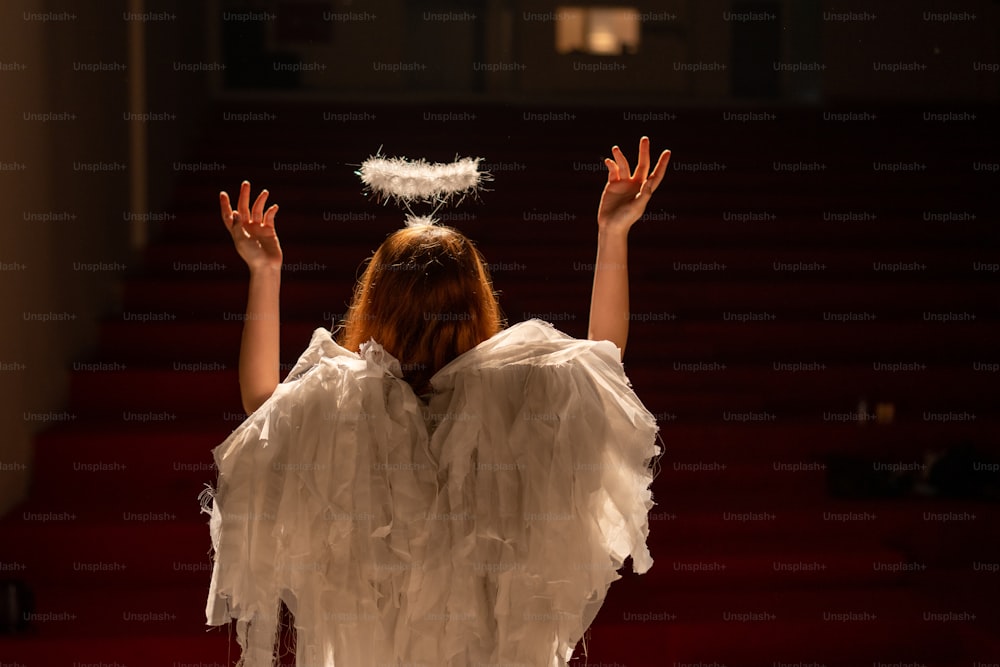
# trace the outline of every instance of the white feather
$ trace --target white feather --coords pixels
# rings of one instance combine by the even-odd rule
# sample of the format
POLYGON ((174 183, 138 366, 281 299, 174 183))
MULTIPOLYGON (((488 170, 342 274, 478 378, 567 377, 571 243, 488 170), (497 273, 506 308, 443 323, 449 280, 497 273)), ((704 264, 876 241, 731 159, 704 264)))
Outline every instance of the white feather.
POLYGON ((438 222, 435 218, 429 215, 422 215, 420 216, 409 214, 405 217, 405 227, 433 226, 438 222))

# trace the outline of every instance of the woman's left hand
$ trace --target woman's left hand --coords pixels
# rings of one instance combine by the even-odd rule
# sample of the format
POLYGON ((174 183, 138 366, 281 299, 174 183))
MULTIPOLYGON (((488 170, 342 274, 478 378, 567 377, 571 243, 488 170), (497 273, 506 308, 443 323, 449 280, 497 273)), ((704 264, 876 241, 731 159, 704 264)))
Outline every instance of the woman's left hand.
POLYGON ((605 163, 608 169, 608 180, 603 192, 598 211, 598 225, 603 230, 619 229, 626 231, 642 217, 650 197, 663 179, 671 154, 670 150, 663 150, 653 171, 649 174, 650 156, 650 138, 643 136, 640 141, 638 162, 635 171, 631 173, 629 163, 618 146, 612 148, 614 159, 606 158, 605 163))

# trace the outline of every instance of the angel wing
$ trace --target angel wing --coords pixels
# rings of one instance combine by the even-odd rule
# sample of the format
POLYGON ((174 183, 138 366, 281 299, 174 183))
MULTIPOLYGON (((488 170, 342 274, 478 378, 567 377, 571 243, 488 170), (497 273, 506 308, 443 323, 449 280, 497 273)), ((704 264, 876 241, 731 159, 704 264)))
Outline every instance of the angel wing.
POLYGON ((235 619, 246 667, 272 666, 278 604, 283 600, 295 617, 298 665, 389 665, 400 661, 453 666, 483 662, 565 666, 629 555, 635 572, 645 573, 652 563, 646 544, 656 432, 655 420, 631 390, 613 343, 575 340, 538 319, 512 326, 453 361, 431 378, 433 392, 425 402, 401 378, 399 363, 373 341, 354 354, 337 345, 327 329, 317 329, 307 350, 272 397, 213 451, 220 475, 210 512, 215 561, 206 614, 211 626, 235 619))

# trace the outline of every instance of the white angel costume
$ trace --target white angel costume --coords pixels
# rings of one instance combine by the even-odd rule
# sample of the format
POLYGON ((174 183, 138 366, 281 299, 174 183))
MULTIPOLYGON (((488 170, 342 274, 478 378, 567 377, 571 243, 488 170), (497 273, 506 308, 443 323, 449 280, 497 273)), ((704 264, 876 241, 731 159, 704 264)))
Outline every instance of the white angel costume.
POLYGON ((657 432, 656 421, 631 390, 614 343, 576 340, 538 319, 509 327, 448 364, 431 378, 432 393, 419 398, 402 378, 399 362, 372 340, 356 354, 338 345, 328 329, 315 329, 309 346, 272 396, 213 451, 219 474, 217 489, 204 495, 215 555, 206 615, 213 627, 235 618, 244 667, 272 667, 281 601, 294 615, 297 667, 358 667, 393 666, 468 667, 481 663, 538 667, 566 665, 630 555, 634 572, 645 573, 653 563, 646 545, 657 432))

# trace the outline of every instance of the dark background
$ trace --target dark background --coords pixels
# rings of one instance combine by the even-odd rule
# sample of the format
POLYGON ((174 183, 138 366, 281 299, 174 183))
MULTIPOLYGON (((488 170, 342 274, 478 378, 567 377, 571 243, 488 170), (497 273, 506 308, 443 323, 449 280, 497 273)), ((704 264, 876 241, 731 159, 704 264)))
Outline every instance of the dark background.
MULTIPOLYGON (((999 10, 997 2, 635 2, 637 39, 614 53, 557 50, 559 26, 573 12, 550 2, 347 2, 343 1, 57 2, 19 0, 0 9, 0 198, 8 207, 0 228, 0 429, 1 577, 53 588, 37 609, 89 609, 89 586, 173 586, 155 571, 103 580, 50 571, 79 562, 107 562, 67 539, 122 539, 118 559, 142 571, 132 523, 108 528, 101 512, 119 513, 124 497, 152 512, 175 501, 135 494, 146 474, 163 481, 184 508, 185 527, 162 529, 201 559, 208 534, 189 499, 211 475, 209 450, 241 419, 234 370, 246 276, 217 218, 216 193, 248 178, 281 205, 278 226, 285 250, 283 364, 290 366, 316 326, 329 325, 344 309, 359 264, 402 217, 363 198, 353 168, 375 151, 443 160, 480 155, 495 178, 488 192, 443 217, 477 240, 490 262, 510 322, 538 315, 584 338, 603 157, 618 142, 631 158, 641 134, 674 153, 671 171, 632 238, 633 313, 627 370, 639 394, 661 422, 666 449, 652 534, 660 536, 662 572, 687 559, 732 557, 733 579, 668 581, 641 604, 643 585, 602 612, 623 642, 664 641, 659 659, 634 657, 628 665, 730 657, 730 664, 768 664, 797 656, 831 664, 1000 662, 992 609, 998 556, 989 520, 996 517, 997 247, 999 10), (948 623, 901 617, 822 644, 796 616, 796 603, 767 597, 787 585, 761 579, 775 558, 806 563, 797 548, 815 531, 814 560, 846 568, 799 591, 808 600, 842 588, 859 594, 824 608, 859 609, 866 590, 916 591, 917 604, 893 598, 888 608, 987 614, 979 620, 948 623), (803 517, 727 542, 701 514, 791 508, 840 499, 894 504, 851 506, 896 517, 849 534, 803 517), (777 609, 788 625, 759 631, 684 615, 686 595, 703 601, 733 588, 755 609, 777 609), (931 571, 870 575, 879 552, 931 571), (765 474, 779 460, 827 466, 810 478, 765 474), (729 374, 685 374, 675 363, 728 363, 729 374), (622 623, 622 608, 682 617, 648 623, 622 623), (76 464, 125 461, 137 456, 132 472, 85 470, 76 464), (951 451, 953 471, 929 480, 930 460, 951 451), (775 417, 771 426, 728 423, 725 413, 775 417), (778 363, 830 364, 820 372, 781 374, 778 363), (911 474, 879 474, 873 461, 917 466, 911 474), (878 372, 878 362, 925 365, 921 372, 878 372), (78 513, 87 520, 35 520, 41 510, 78 513), (734 466, 728 474, 673 466, 676 462, 734 466), (866 415, 846 428, 820 416, 829 413, 866 415), (854 560, 831 546, 870 539, 854 560), (779 653, 780 638, 803 642, 805 652, 779 653), (923 518, 926 509, 967 517, 952 521, 923 518), (872 324, 832 322, 829 313, 846 314, 872 324), (871 638, 906 637, 910 651, 871 638), (171 423, 126 424, 135 413, 171 423), (974 505, 905 504, 917 498, 974 505), (60 565, 36 555, 41 551, 70 559, 60 565)), ((64 652, 23 662, 36 648, 0 642, 25 664, 71 664, 77 634, 100 635, 105 622, 34 623, 31 632, 64 652)), ((126 659, 96 643, 88 658, 126 659)), ((190 578, 184 610, 207 582, 190 578)), ((579 2, 581 13, 611 5, 579 2)))

